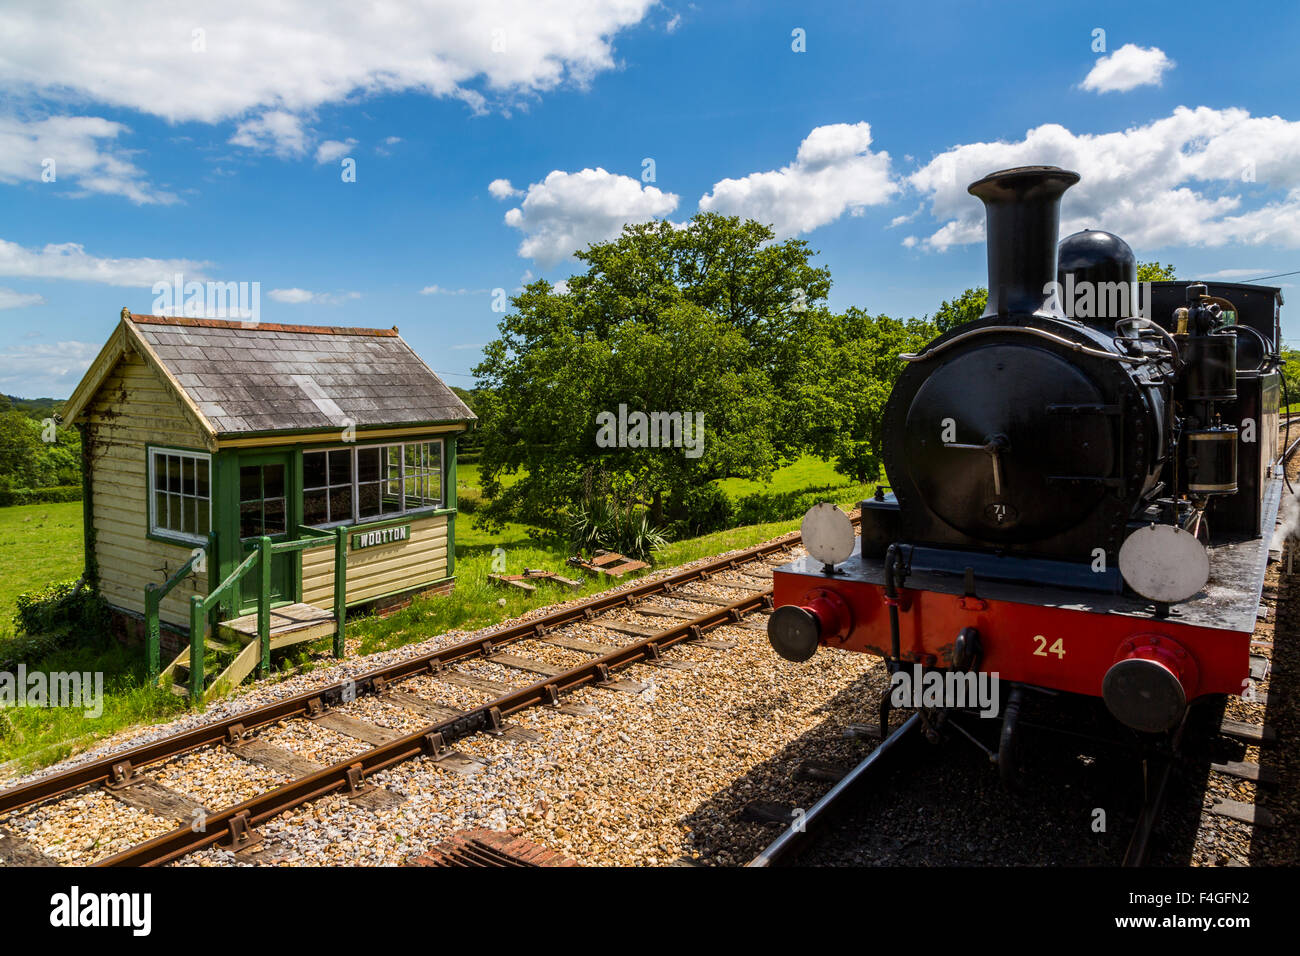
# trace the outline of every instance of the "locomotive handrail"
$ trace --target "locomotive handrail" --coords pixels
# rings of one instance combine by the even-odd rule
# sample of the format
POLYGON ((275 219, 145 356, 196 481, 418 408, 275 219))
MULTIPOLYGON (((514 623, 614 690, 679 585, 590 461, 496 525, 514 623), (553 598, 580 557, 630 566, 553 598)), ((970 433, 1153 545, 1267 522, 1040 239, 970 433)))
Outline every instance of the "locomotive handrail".
POLYGON ((1014 326, 989 326, 960 333, 938 346, 929 348, 920 353, 904 353, 899 355, 900 359, 906 362, 916 362, 926 360, 967 339, 980 335, 998 333, 1019 333, 1037 336, 1074 351, 1094 357, 1134 365, 1149 364, 1150 358, 1135 358, 1092 348, 1046 331, 1030 327, 1014 326))

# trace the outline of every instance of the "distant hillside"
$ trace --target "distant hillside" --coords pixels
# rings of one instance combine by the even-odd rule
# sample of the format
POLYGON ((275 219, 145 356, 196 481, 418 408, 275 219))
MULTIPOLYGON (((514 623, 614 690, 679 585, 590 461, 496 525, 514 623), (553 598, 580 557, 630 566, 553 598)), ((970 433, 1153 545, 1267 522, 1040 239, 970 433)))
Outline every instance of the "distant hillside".
POLYGON ((65 403, 67 399, 39 398, 29 399, 0 393, 0 411, 12 409, 21 411, 33 417, 47 417, 52 413, 56 411, 65 403))

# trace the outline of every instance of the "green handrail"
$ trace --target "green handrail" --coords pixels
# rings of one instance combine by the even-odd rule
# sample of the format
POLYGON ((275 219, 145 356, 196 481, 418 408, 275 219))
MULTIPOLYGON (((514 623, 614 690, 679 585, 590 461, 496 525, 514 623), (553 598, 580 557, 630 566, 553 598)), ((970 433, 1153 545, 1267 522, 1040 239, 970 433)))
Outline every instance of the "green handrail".
POLYGON ((163 599, 183 580, 193 571, 196 565, 203 563, 208 555, 215 552, 215 535, 210 532, 207 546, 199 550, 161 586, 150 583, 146 586, 145 608, 147 657, 147 673, 151 681, 157 678, 161 668, 160 653, 160 606, 163 599))
MULTIPOLYGON (((336 658, 343 658, 345 650, 347 535, 350 527, 339 526, 329 533, 305 527, 298 530, 312 535, 308 540, 273 542, 267 535, 259 538, 255 547, 221 584, 210 590, 207 596, 193 595, 190 601, 190 637, 189 690, 191 704, 201 704, 204 679, 206 622, 210 612, 254 567, 259 569, 257 604, 260 678, 268 675, 270 668, 270 595, 272 579, 272 558, 274 554, 301 551, 332 544, 335 552, 334 607, 336 626, 333 650, 336 658)), ((153 634, 157 629, 157 611, 161 599, 183 575, 179 571, 176 577, 160 590, 151 585, 146 592, 146 610, 152 609, 153 634)), ((151 676, 156 676, 157 648, 151 644, 151 676)), ((183 571, 187 570, 202 555, 195 555, 183 571)), ((215 551, 214 540, 210 538, 209 550, 215 551)))

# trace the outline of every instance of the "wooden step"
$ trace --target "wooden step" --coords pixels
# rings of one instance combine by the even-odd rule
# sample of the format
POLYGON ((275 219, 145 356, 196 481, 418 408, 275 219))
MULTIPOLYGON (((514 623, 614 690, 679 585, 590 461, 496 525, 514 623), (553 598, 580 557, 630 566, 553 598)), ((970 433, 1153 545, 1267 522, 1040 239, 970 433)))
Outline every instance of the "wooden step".
POLYGON ((1266 808, 1255 805, 1217 797, 1212 797, 1213 803, 1209 810, 1211 814, 1228 818, 1260 827, 1271 827, 1277 824, 1277 817, 1266 808))

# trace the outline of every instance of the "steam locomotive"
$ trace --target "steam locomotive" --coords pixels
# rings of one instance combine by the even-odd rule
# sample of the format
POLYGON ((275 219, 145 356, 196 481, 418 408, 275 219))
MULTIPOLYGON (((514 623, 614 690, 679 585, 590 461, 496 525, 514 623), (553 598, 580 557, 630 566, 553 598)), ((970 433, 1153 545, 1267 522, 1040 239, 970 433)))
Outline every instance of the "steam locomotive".
MULTIPOLYGON (((988 307, 979 319, 946 331, 904 362, 883 417, 883 458, 889 489, 862 503, 859 531, 830 504, 814 507, 803 521, 809 555, 776 571, 768 640, 782 658, 803 662, 822 646, 875 654, 896 672, 998 675, 1004 741, 1023 694, 1041 691, 1098 697, 1115 721, 1141 735, 1172 735, 1181 727, 1191 702, 1208 695, 1241 694, 1249 682, 1249 649, 1281 493, 1279 450, 1280 289, 1259 285, 1164 282, 1138 286, 1134 253, 1120 237, 1089 228, 1057 243, 1061 197, 1081 177, 1050 165, 993 172, 968 187, 987 210, 988 307)), ((882 700, 882 734, 890 706, 882 700)))

